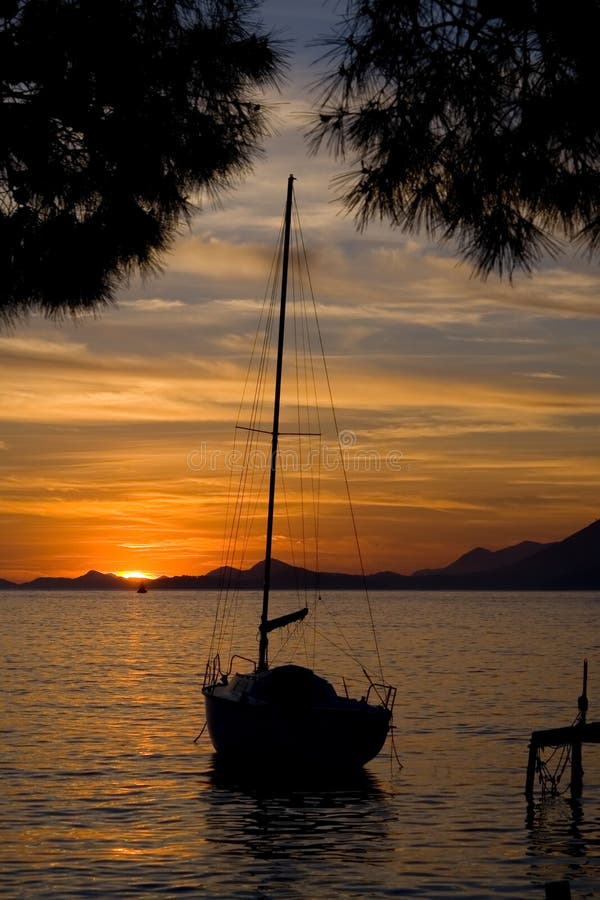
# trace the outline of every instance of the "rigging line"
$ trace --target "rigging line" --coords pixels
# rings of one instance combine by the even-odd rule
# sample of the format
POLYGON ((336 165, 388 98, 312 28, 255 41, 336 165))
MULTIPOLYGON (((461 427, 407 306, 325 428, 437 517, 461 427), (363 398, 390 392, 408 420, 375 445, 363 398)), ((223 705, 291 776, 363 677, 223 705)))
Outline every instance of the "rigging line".
MULTIPOLYGON (((228 621, 235 622, 236 615, 239 604, 239 580, 241 573, 246 563, 248 546, 252 530, 252 525, 255 519, 255 514, 256 508, 260 494, 260 488, 257 490, 253 487, 252 492, 255 498, 254 505, 250 515, 246 516, 242 524, 242 518, 240 515, 239 524, 236 536, 236 544, 239 550, 238 556, 236 561, 240 569, 240 575, 238 575, 238 589, 232 599, 231 608, 231 614, 228 621)), ((230 647, 233 646, 234 639, 233 628, 231 628, 229 640, 230 647)), ((261 478, 264 482, 264 471, 261 478)))
MULTIPOLYGON (((278 253, 276 249, 273 259, 253 345, 237 417, 238 426, 244 408, 249 378, 258 355, 258 373, 251 405, 251 420, 255 422, 264 403, 265 383, 264 376, 271 338, 274 315, 274 298, 275 294, 273 273, 277 267, 278 253), (260 354, 256 352, 263 322, 264 327, 262 344, 260 354), (272 289, 269 298, 269 285, 272 289)), ((249 468, 248 463, 253 445, 249 436, 244 444, 242 477, 238 480, 238 487, 233 506, 233 515, 231 510, 233 467, 230 468, 229 489, 226 513, 226 519, 230 524, 228 539, 223 541, 226 548, 225 565, 233 568, 235 561, 235 547, 239 547, 239 538, 242 518, 243 499, 248 489, 248 483, 253 484, 253 478, 249 476, 249 468)), ((237 592, 232 598, 228 596, 232 589, 233 580, 236 576, 238 589, 240 574, 224 569, 225 592, 219 637, 221 645, 225 628, 230 621, 235 622, 237 606, 239 601, 237 592)), ((247 536, 242 553, 242 562, 237 564, 242 568, 248 541, 247 536)), ((234 450, 237 450, 237 435, 234 435, 234 450)), ((249 524, 245 529, 248 536, 249 524)), ((280 246, 283 239, 280 234, 280 246)))
MULTIPOLYGON (((235 547, 239 545, 238 541, 242 520, 241 514, 242 510, 242 501, 246 488, 248 480, 248 469, 247 465, 248 449, 248 441, 246 441, 244 464, 241 477, 238 482, 238 487, 231 524, 227 557, 230 564, 237 562, 235 555, 235 547)), ((233 571, 227 573, 229 576, 229 589, 231 586, 231 578, 235 577, 233 571)), ((237 579, 239 585, 239 573, 237 579)))
MULTIPOLYGON (((288 309, 291 309, 291 330, 293 337, 294 363, 295 405, 296 426, 298 434, 296 442, 296 449, 301 445, 301 439, 300 435, 301 427, 301 418, 299 398, 299 369, 298 346, 298 327, 296 285, 296 259, 295 244, 293 244, 290 251, 289 264, 289 277, 288 298, 289 304, 288 309)), ((301 470, 299 470, 299 476, 300 519, 303 520, 303 499, 301 483, 301 470)), ((292 524, 288 520, 288 525, 292 524)))
POLYGON ((209 659, 213 656, 215 649, 220 646, 220 639, 217 638, 218 626, 225 614, 223 608, 226 603, 226 597, 230 586, 231 576, 226 567, 229 562, 229 551, 227 543, 227 534, 231 503, 231 499, 233 479, 233 471, 230 467, 227 489, 227 494, 225 516, 223 531, 222 569, 220 581, 217 593, 217 603, 211 636, 209 654, 209 659))
MULTIPOLYGON (((282 237, 280 232, 280 240, 271 269, 271 273, 267 287, 271 289, 261 351, 258 361, 258 368, 253 399, 250 409, 250 425, 253 426, 262 419, 266 386, 266 370, 272 339, 275 302, 275 279, 273 275, 281 250, 281 243, 282 237)), ((240 484, 240 490, 237 497, 242 499, 248 480, 248 463, 253 445, 253 438, 248 434, 243 458, 246 470, 240 484)), ((237 426, 240 426, 241 413, 238 417, 237 426)))
POLYGON ((240 424, 241 412, 245 402, 247 385, 251 374, 258 338, 261 333, 262 318, 266 307, 267 315, 263 335, 263 339, 258 369, 258 376, 254 383, 254 398, 251 408, 255 409, 257 405, 257 399, 262 389, 264 392, 264 374, 271 338, 275 308, 275 299, 278 281, 278 271, 283 250, 284 232, 284 220, 282 220, 277 243, 272 258, 271 265, 265 288, 261 317, 258 323, 251 354, 237 420, 237 424, 240 424), (267 298, 269 298, 269 303, 267 307, 267 298))
MULTIPOLYGON (((228 539, 226 543, 226 565, 231 568, 224 571, 225 587, 225 607, 222 619, 219 639, 222 643, 223 634, 228 622, 234 621, 238 603, 238 595, 240 572, 244 564, 244 549, 236 558, 236 552, 240 547, 239 538, 243 523, 242 519, 243 505, 244 498, 252 487, 253 476, 249 469, 252 447, 252 440, 247 436, 242 453, 242 472, 237 484, 237 491, 235 495, 232 489, 233 475, 233 464, 230 469, 230 493, 227 506, 227 518, 230 524, 228 539), (239 568, 237 573, 233 570, 236 563, 239 568), (233 494, 235 498, 232 504, 231 498, 233 494), (233 596, 229 596, 233 589, 233 596), (236 583, 234 588, 234 579, 236 583)), ((265 330, 268 335, 269 329, 269 319, 272 314, 268 312, 265 330)), ((238 447, 237 434, 234 434, 234 454, 238 447)), ((252 406, 256 409, 257 400, 256 391, 252 406)), ((264 356, 264 343, 261 356, 264 356)))
MULTIPOLYGON (((237 492, 233 491, 233 466, 230 467, 225 521, 230 523, 229 529, 225 528, 223 546, 225 551, 222 578, 217 603, 217 615, 214 620, 211 638, 211 651, 217 639, 219 647, 223 642, 223 634, 230 621, 234 626, 239 599, 239 582, 251 535, 253 519, 259 503, 260 492, 256 490, 258 480, 260 487, 264 482, 264 473, 257 479, 252 463, 252 453, 257 447, 257 443, 249 433, 244 444, 242 475, 238 482, 237 492), (244 501, 248 494, 256 496, 250 515, 243 516, 244 501), (242 540, 241 554, 236 554, 236 548, 240 551, 240 536, 242 540), (234 563, 238 564, 239 568, 236 573, 234 563)), ((251 426, 261 420, 264 409, 267 379, 267 365, 272 347, 273 324, 275 320, 276 300, 280 280, 279 273, 285 235, 285 214, 282 221, 276 249, 273 255, 259 319, 254 338, 237 415, 236 426, 240 426, 242 413, 247 404, 249 383, 254 368, 258 370, 250 405, 250 418, 251 426), (263 339, 258 352, 261 331, 263 339)), ((233 645, 232 627, 230 634, 230 649, 233 645)), ((234 439, 234 450, 237 450, 237 435, 234 439)))
MULTIPOLYGON (((301 356, 303 393, 302 401, 306 417, 307 433, 313 429, 313 410, 315 410, 320 434, 319 407, 309 324, 310 320, 307 307, 303 274, 304 270, 300 264, 301 256, 301 247, 298 240, 298 226, 295 232, 296 250, 298 261, 298 304, 300 308, 299 320, 302 326, 300 335, 302 352, 301 356)), ((311 458, 312 443, 308 441, 309 460, 306 475, 302 469, 302 479, 303 499, 310 492, 310 501, 304 501, 304 508, 310 508, 313 522, 312 526, 315 538, 315 553, 317 549, 317 510, 315 502, 315 479, 311 464, 311 458)), ((303 518, 303 527, 306 527, 307 519, 303 518)), ((296 208, 296 220, 298 220, 298 213, 296 208)))
POLYGON ((275 663, 292 640, 296 639, 296 648, 293 648, 289 656, 298 659, 298 646, 301 642, 304 647, 304 655, 306 660, 308 660, 308 656, 306 652, 305 629, 302 622, 297 622, 294 627, 288 627, 286 636, 281 638, 279 645, 276 651, 272 655, 271 662, 275 663))
MULTIPOLYGON (((274 256, 268 281, 259 324, 255 337, 247 373, 242 402, 238 411, 236 427, 240 425, 240 421, 247 393, 247 386, 253 367, 257 365, 257 377, 254 383, 254 393, 250 407, 250 414, 251 424, 257 421, 264 406, 265 382, 265 373, 272 337, 275 304, 274 300, 275 290, 273 286, 274 280, 273 273, 276 269, 281 250, 282 233, 280 232, 279 244, 274 256), (260 354, 256 353, 261 326, 264 321, 264 328, 260 354)), ((238 499, 243 495, 245 486, 247 482, 247 471, 240 481, 238 492, 238 499)), ((245 466, 252 446, 251 440, 246 440, 243 458, 245 466)))
MULTIPOLYGON (((241 572, 246 564, 247 552, 260 493, 260 484, 257 490, 256 483, 257 477, 262 484, 264 477, 264 471, 259 475, 251 469, 248 456, 246 460, 242 479, 243 483, 243 494, 238 505, 238 513, 236 521, 236 526, 233 536, 237 554, 235 560, 239 568, 237 577, 238 587, 231 605, 232 615, 229 620, 234 619, 238 607, 239 599, 239 580, 241 576, 241 572), (254 496, 254 502, 252 508, 247 508, 247 502, 250 496, 254 496)), ((251 445, 247 452, 253 451, 251 445)))
POLYGON ((306 262, 307 276, 314 308, 317 332, 322 356, 325 376, 337 438, 338 448, 342 465, 342 469, 346 494, 350 510, 350 514, 355 540, 355 544, 361 572, 370 621, 372 635, 378 663, 379 670, 382 681, 384 680, 382 661, 375 626, 374 616, 366 579, 366 574, 358 534, 356 519, 352 502, 346 470, 343 461, 342 449, 339 437, 339 429, 333 400, 333 396, 329 372, 325 356, 321 332, 316 311, 316 303, 308 266, 306 250, 300 223, 298 225, 302 246, 306 262))
POLYGON ((207 727, 207 722, 205 721, 200 732, 194 740, 193 743, 196 744, 204 733, 207 727))
POLYGON ((302 545, 302 553, 303 567, 307 569, 306 542, 304 482, 301 460, 303 443, 301 434, 302 428, 301 383, 301 375, 302 357, 299 352, 302 329, 302 322, 298 312, 298 292, 300 284, 299 258, 297 240, 297 232, 293 232, 293 251, 290 256, 291 266, 293 321, 295 371, 296 405, 296 414, 298 433, 297 448, 299 464, 298 470, 299 482, 300 512, 300 529, 302 545))
MULTIPOLYGON (((216 639, 218 647, 221 643, 224 624, 230 618, 229 603, 229 594, 232 588, 234 573, 228 568, 234 561, 232 557, 232 534, 234 530, 236 518, 235 505, 232 500, 233 494, 233 466, 230 466, 229 470, 223 540, 222 567, 221 579, 217 595, 217 609, 213 625, 213 632, 211 638, 211 653, 214 648, 216 639), (219 621, 222 625, 219 630, 219 621)), ((234 455, 237 445, 237 435, 234 431, 234 455)))
MULTIPOLYGON (((303 327, 301 332, 304 393, 304 407, 306 412, 307 432, 314 432, 313 416, 317 423, 316 431, 321 437, 322 429, 321 416, 310 324, 314 326, 316 317, 313 309, 309 316, 305 285, 305 275, 308 271, 306 255, 302 253, 300 216, 294 194, 293 216, 295 226, 294 230, 295 250, 298 271, 297 306, 301 307, 299 318, 303 327)), ((313 444, 309 439, 307 443, 308 457, 308 476, 302 479, 303 498, 306 490, 306 482, 310 487, 314 542, 314 567, 316 578, 313 601, 312 632, 312 663, 314 668, 316 658, 317 614, 319 595, 320 549, 319 535, 320 523, 320 509, 321 441, 317 442, 316 471, 313 467, 314 459, 313 444)))
POLYGON ((287 525, 291 559, 295 570, 294 575, 296 599, 300 602, 300 578, 296 563, 296 558, 294 546, 294 537, 293 533, 287 489, 287 483, 283 471, 280 471, 280 483, 283 496, 284 515, 286 520, 287 525))
MULTIPOLYGON (((349 644, 345 647, 337 643, 323 631, 319 629, 318 630, 319 637, 324 641, 329 644, 335 649, 349 658, 360 668, 363 673, 367 673, 367 670, 360 658, 355 655, 349 648, 349 644)), ((334 624, 338 625, 334 618, 334 624)))
POLYGON ((261 333, 261 327, 265 311, 267 308, 267 315, 271 315, 271 306, 267 307, 267 300, 269 296, 269 287, 276 279, 276 271, 283 241, 283 223, 280 227, 280 232, 272 258, 271 265, 267 279, 261 307, 261 311, 256 329, 247 369, 242 396, 238 408, 238 415, 236 420, 239 424, 241 413, 245 403, 246 394, 258 343, 259 335, 263 334, 263 347, 264 345, 264 335, 269 330, 265 325, 265 331, 261 333))
MULTIPOLYGON (((251 495, 253 499, 252 505, 248 505, 245 515, 243 537, 244 535, 243 551, 244 555, 248 548, 258 508, 260 504, 265 480, 267 474, 266 455, 258 467, 254 464, 261 461, 258 452, 259 440, 256 434, 249 434, 247 441, 247 456, 245 460, 245 466, 250 475, 249 481, 249 489, 245 488, 244 497, 244 503, 251 495), (253 460, 252 455, 256 450, 257 455, 253 460)), ((261 419, 264 405, 260 412, 261 419)), ((257 420, 254 416, 253 421, 257 420)))
POLYGON ((245 525, 241 550, 241 558, 246 561, 249 547, 255 524, 257 520, 257 512, 262 500, 267 472, 266 468, 262 468, 258 482, 255 477, 252 483, 252 488, 250 495, 254 498, 251 506, 247 495, 248 510, 244 518, 245 525))
MULTIPOLYGON (((294 192, 293 201, 294 235, 294 257, 297 274, 295 282, 295 303, 296 317, 302 325, 300 342, 296 341, 296 355, 301 342, 302 379, 304 387, 303 405, 301 407, 299 386, 297 387, 298 411, 304 408, 307 426, 306 431, 310 434, 314 432, 313 420, 316 419, 317 425, 316 431, 320 437, 322 432, 314 355, 312 348, 310 323, 315 319, 314 310, 312 316, 308 314, 304 274, 307 270, 306 255, 302 253, 300 218, 294 192)), ((315 473, 314 466, 313 442, 309 439, 306 444, 308 452, 307 468, 308 474, 304 478, 304 468, 300 472, 303 509, 306 505, 305 497, 308 484, 310 488, 312 519, 313 519, 314 559, 313 565, 316 575, 313 602, 313 623, 317 622, 317 612, 319 593, 319 578, 320 562, 319 533, 320 519, 319 515, 320 497, 321 448, 319 440, 317 447, 317 468, 315 473)), ((312 627, 312 648, 313 668, 316 657, 316 630, 312 627)), ((298 446, 301 460, 304 445, 301 439, 298 446)), ((304 545, 305 568, 308 561, 305 540, 304 545)), ((305 529, 305 518, 303 514, 302 522, 305 529)))
MULTIPOLYGON (((391 747, 392 753, 400 770, 403 768, 403 764, 400 759, 396 746, 395 739, 395 728, 391 726, 391 747)), ((390 762, 392 762, 392 756, 390 756, 390 762)))
MULTIPOLYGON (((268 344, 273 312, 273 305, 272 294, 269 301, 268 292, 269 285, 273 278, 273 272, 275 268, 277 259, 277 249, 271 264, 271 269, 264 296, 260 315, 246 372, 245 380, 236 420, 236 425, 239 425, 243 409, 245 405, 249 380, 257 355, 259 335, 263 334, 262 346, 258 364, 259 372, 264 368, 265 344, 268 344), (264 322, 264 332, 261 330, 264 322)), ((232 536, 235 530, 235 514, 230 518, 233 472, 233 468, 230 468, 230 479, 228 499, 226 514, 226 522, 231 523, 232 528, 229 534, 229 540, 224 540, 224 545, 227 549, 227 563, 229 563, 232 550, 232 536)), ((256 409, 260 380, 260 376, 255 383, 252 404, 252 410, 256 409)), ((240 484, 238 484, 237 498, 234 510, 240 497, 240 484)), ((236 437, 234 433, 234 450, 236 447, 236 437)))
MULTIPOLYGON (((240 601, 240 592, 239 585, 242 571, 246 563, 246 554, 248 541, 247 536, 250 528, 246 527, 246 535, 243 535, 242 542, 241 551, 236 558, 236 563, 239 568, 238 570, 236 590, 231 595, 229 608, 230 612, 227 620, 223 619, 223 629, 227 634, 230 652, 235 641, 235 624, 240 601), (231 622, 231 627, 227 628, 227 622, 231 622)), ((239 530, 238 530, 237 546, 240 547, 239 530)))
MULTIPOLYGON (((236 562, 235 549, 238 545, 237 542, 241 523, 242 509, 242 501, 246 488, 248 480, 248 466, 249 450, 248 439, 246 438, 241 454, 242 458, 242 468, 240 476, 237 480, 237 490, 234 495, 235 499, 233 511, 230 521, 230 527, 228 551, 227 558, 229 563, 233 564, 236 562)), ((234 452, 237 454, 238 441, 236 433, 234 441, 234 452)), ((233 478, 233 464, 231 470, 233 478)), ((234 460, 238 457, 234 456, 234 460)))
MULTIPOLYGON (((303 358, 305 362, 305 400, 309 424, 309 428, 313 427, 310 415, 311 408, 314 409, 317 422, 318 433, 321 433, 320 409, 315 368, 315 363, 309 327, 309 323, 314 317, 309 317, 304 281, 300 278, 300 291, 302 306, 302 321, 305 326, 303 332, 303 358), (309 384, 312 388, 312 397, 309 396, 309 384)), ((317 457, 317 477, 309 465, 310 478, 309 482, 311 489, 315 539, 315 565, 318 572, 318 560, 319 544, 318 539, 319 517, 319 494, 317 493, 320 489, 320 451, 317 457)), ((297 206, 295 210, 297 223, 296 236, 301 232, 297 206)), ((298 256, 300 259, 300 247, 298 243, 298 256)), ((309 452, 313 449, 309 441, 309 452)), ((319 443, 318 451, 322 450, 319 443)))
POLYGON ((348 638, 340 625, 338 618, 326 601, 319 595, 320 603, 331 622, 336 629, 340 637, 350 652, 353 649, 348 638))
MULTIPOLYGON (((275 317, 274 310, 274 297, 272 293, 270 301, 269 327, 264 339, 257 381, 257 385, 260 389, 256 393, 253 405, 250 411, 250 427, 242 429, 256 433, 248 435, 246 447, 251 449, 253 442, 259 442, 255 434, 262 433, 263 429, 259 427, 264 417, 265 396, 267 379, 266 372, 267 365, 273 338, 275 317)), ((238 427, 241 427, 238 422, 238 427)))
MULTIPOLYGON (((296 313, 300 325, 299 344, 301 348, 300 384, 298 388, 298 409, 302 408, 306 419, 306 430, 309 435, 315 432, 315 419, 317 433, 321 439, 320 407, 314 358, 311 325, 314 329, 314 311, 310 315, 306 297, 306 265, 302 264, 303 257, 301 243, 298 237, 301 231, 299 214, 297 205, 294 201, 294 241, 297 270, 296 313)), ((311 562, 316 578, 313 595, 311 623, 312 664, 314 669, 316 657, 316 632, 319 591, 319 504, 321 448, 319 439, 316 449, 316 473, 314 461, 313 443, 309 438, 304 442, 300 441, 300 458, 303 459, 302 450, 307 449, 307 465, 301 469, 301 487, 304 512, 309 508, 312 520, 311 537, 313 544, 313 556, 311 562)), ((308 568, 308 542, 305 537, 304 549, 305 567, 308 568)), ((302 519, 304 533, 307 533, 308 519, 303 515, 302 519)), ((306 657, 309 660, 309 651, 306 645, 306 628, 303 632, 306 657)))
POLYGON ((265 399, 267 380, 267 369, 272 349, 274 326, 276 316, 275 303, 275 288, 272 286, 269 309, 259 361, 254 396, 250 416, 250 424, 254 426, 256 422, 262 421, 264 413, 265 399))
MULTIPOLYGON (((313 668, 315 664, 317 647, 316 642, 317 609, 319 597, 320 567, 320 527, 321 523, 320 514, 322 463, 322 437, 316 443, 316 463, 313 451, 313 442, 308 441, 309 463, 309 481, 311 494, 314 538, 314 564, 316 575, 314 608, 313 649, 313 668)), ((322 430, 321 413, 318 396, 314 357, 310 340, 310 333, 307 338, 310 367, 310 382, 312 386, 312 400, 317 430, 321 435, 322 430)), ((304 319, 307 323, 309 319, 306 298, 303 293, 304 319)), ((307 408, 311 407, 307 396, 307 408)), ((308 392, 308 376, 307 378, 307 394, 308 392)))
MULTIPOLYGON (((304 333, 305 325, 299 300, 302 296, 302 274, 298 244, 298 231, 294 228, 293 233, 294 248, 293 253, 294 316, 294 339, 296 386, 296 413, 299 433, 302 429, 303 414, 307 425, 306 430, 310 431, 310 420, 309 411, 302 394, 301 386, 306 383, 304 333)), ((302 453, 304 442, 299 436, 298 444, 300 499, 300 517, 302 540, 302 557, 305 570, 307 566, 306 517, 305 511, 306 507, 304 493, 304 474, 302 464, 302 453)), ((293 213, 296 208, 294 203, 293 213)))

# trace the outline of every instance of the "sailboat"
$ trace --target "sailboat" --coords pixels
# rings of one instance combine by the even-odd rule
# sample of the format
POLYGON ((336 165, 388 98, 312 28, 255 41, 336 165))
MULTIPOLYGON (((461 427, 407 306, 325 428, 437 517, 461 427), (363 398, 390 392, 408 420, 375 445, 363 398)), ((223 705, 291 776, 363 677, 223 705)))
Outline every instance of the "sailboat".
MULTIPOLYGON (((225 665, 217 646, 229 618, 220 599, 202 689, 204 697, 208 731, 219 761, 260 768, 277 773, 291 771, 358 770, 380 753, 390 730, 396 690, 381 677, 371 677, 364 668, 360 677, 366 676, 364 693, 359 698, 351 697, 343 679, 343 692, 338 692, 329 679, 316 673, 313 667, 286 659, 274 666, 269 660, 269 643, 277 632, 304 628, 311 615, 308 603, 293 611, 273 616, 270 608, 273 598, 273 580, 280 566, 273 556, 275 505, 281 466, 279 440, 283 434, 311 435, 320 433, 309 426, 293 432, 284 431, 280 423, 284 361, 286 315, 290 269, 296 265, 290 259, 295 177, 289 175, 284 216, 275 268, 278 295, 266 316, 271 325, 276 353, 263 352, 260 363, 261 374, 271 362, 272 418, 265 429, 254 415, 249 424, 235 426, 251 436, 267 434, 268 448, 266 471, 268 475, 268 497, 264 527, 264 582, 258 632, 257 657, 251 658, 233 653, 225 665)), ((256 499, 253 494, 249 499, 250 511, 243 512, 232 532, 234 540, 239 538, 240 521, 256 518, 256 499)), ((223 565, 222 570, 225 595, 237 571, 232 565, 223 565)), ((255 410, 264 406, 263 397, 256 394, 255 410)), ((318 586, 313 585, 317 601, 322 601, 318 586)), ((242 468, 242 481, 247 478, 247 469, 242 468)))

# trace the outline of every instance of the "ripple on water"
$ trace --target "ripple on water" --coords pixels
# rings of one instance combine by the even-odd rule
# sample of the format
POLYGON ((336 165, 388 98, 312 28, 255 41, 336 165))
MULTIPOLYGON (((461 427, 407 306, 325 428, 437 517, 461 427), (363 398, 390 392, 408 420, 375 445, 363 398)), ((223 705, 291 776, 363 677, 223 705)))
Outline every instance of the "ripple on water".
MULTIPOLYGON (((184 896, 292 900, 340 897, 417 897, 433 900, 455 896, 484 900, 494 897, 541 898, 546 881, 570 879, 574 898, 599 897, 600 795, 600 750, 584 750, 585 797, 578 805, 562 799, 526 806, 522 791, 530 730, 571 721, 580 687, 580 662, 589 652, 599 605, 593 596, 510 596, 376 595, 371 599, 382 627, 382 658, 394 661, 387 677, 400 687, 395 714, 397 748, 405 768, 398 772, 386 750, 358 780, 330 783, 246 783, 217 767, 205 738, 193 744, 203 722, 197 674, 210 624, 210 602, 187 594, 149 595, 133 603, 128 595, 81 596, 1 593, 4 706, 2 741, 3 790, 0 898, 53 898, 184 896)), ((340 598, 354 648, 362 646, 362 631, 350 594, 340 598)), ((591 687, 600 664, 590 659, 591 687)))

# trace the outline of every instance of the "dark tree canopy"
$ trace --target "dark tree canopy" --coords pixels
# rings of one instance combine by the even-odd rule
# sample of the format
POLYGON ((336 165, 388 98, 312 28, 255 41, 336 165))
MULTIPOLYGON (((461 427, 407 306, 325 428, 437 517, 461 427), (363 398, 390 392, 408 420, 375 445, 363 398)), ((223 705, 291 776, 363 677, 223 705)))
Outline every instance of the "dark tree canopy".
POLYGON ((95 309, 112 300, 115 290, 134 270, 151 271, 191 210, 192 194, 218 192, 249 169, 269 126, 258 92, 277 81, 283 62, 273 40, 252 20, 257 4, 246 0, 7 0, 0 0, 0 322, 10 323, 36 309, 50 316, 95 309))
POLYGON ((545 252, 556 253, 565 240, 575 240, 593 252, 600 248, 600 6, 598 0, 407 0, 350 0, 337 32, 325 44, 328 69, 320 84, 320 115, 310 133, 314 151, 323 145, 347 160, 352 170, 340 177, 341 198, 363 226, 377 216, 409 231, 423 226, 431 235, 456 241, 460 255, 474 263, 480 274, 532 268, 545 252))

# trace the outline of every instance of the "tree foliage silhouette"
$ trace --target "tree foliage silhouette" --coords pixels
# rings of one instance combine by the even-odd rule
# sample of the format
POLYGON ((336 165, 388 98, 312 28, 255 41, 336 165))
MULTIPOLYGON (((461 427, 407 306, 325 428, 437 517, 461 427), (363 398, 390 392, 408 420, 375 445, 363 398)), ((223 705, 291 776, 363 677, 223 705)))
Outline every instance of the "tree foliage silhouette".
POLYGON ((259 101, 260 91, 277 82, 285 60, 269 34, 251 20, 258 4, 243 0, 0 0, 0 322, 12 323, 36 309, 50 316, 97 309, 113 300, 115 289, 135 271, 151 271, 192 209, 191 197, 200 193, 214 195, 248 171, 268 130, 268 116, 259 101))
POLYGON ((577 241, 594 253, 600 246, 600 56, 597 45, 600 32, 600 3, 589 0, 481 0, 351 0, 335 34, 323 41, 327 68, 319 83, 319 115, 309 133, 315 153, 322 145, 349 162, 349 171, 338 180, 342 200, 363 227, 376 216, 406 230, 425 228, 430 235, 456 241, 459 255, 473 263, 481 275, 533 268, 545 253, 557 254, 565 241, 577 241))

